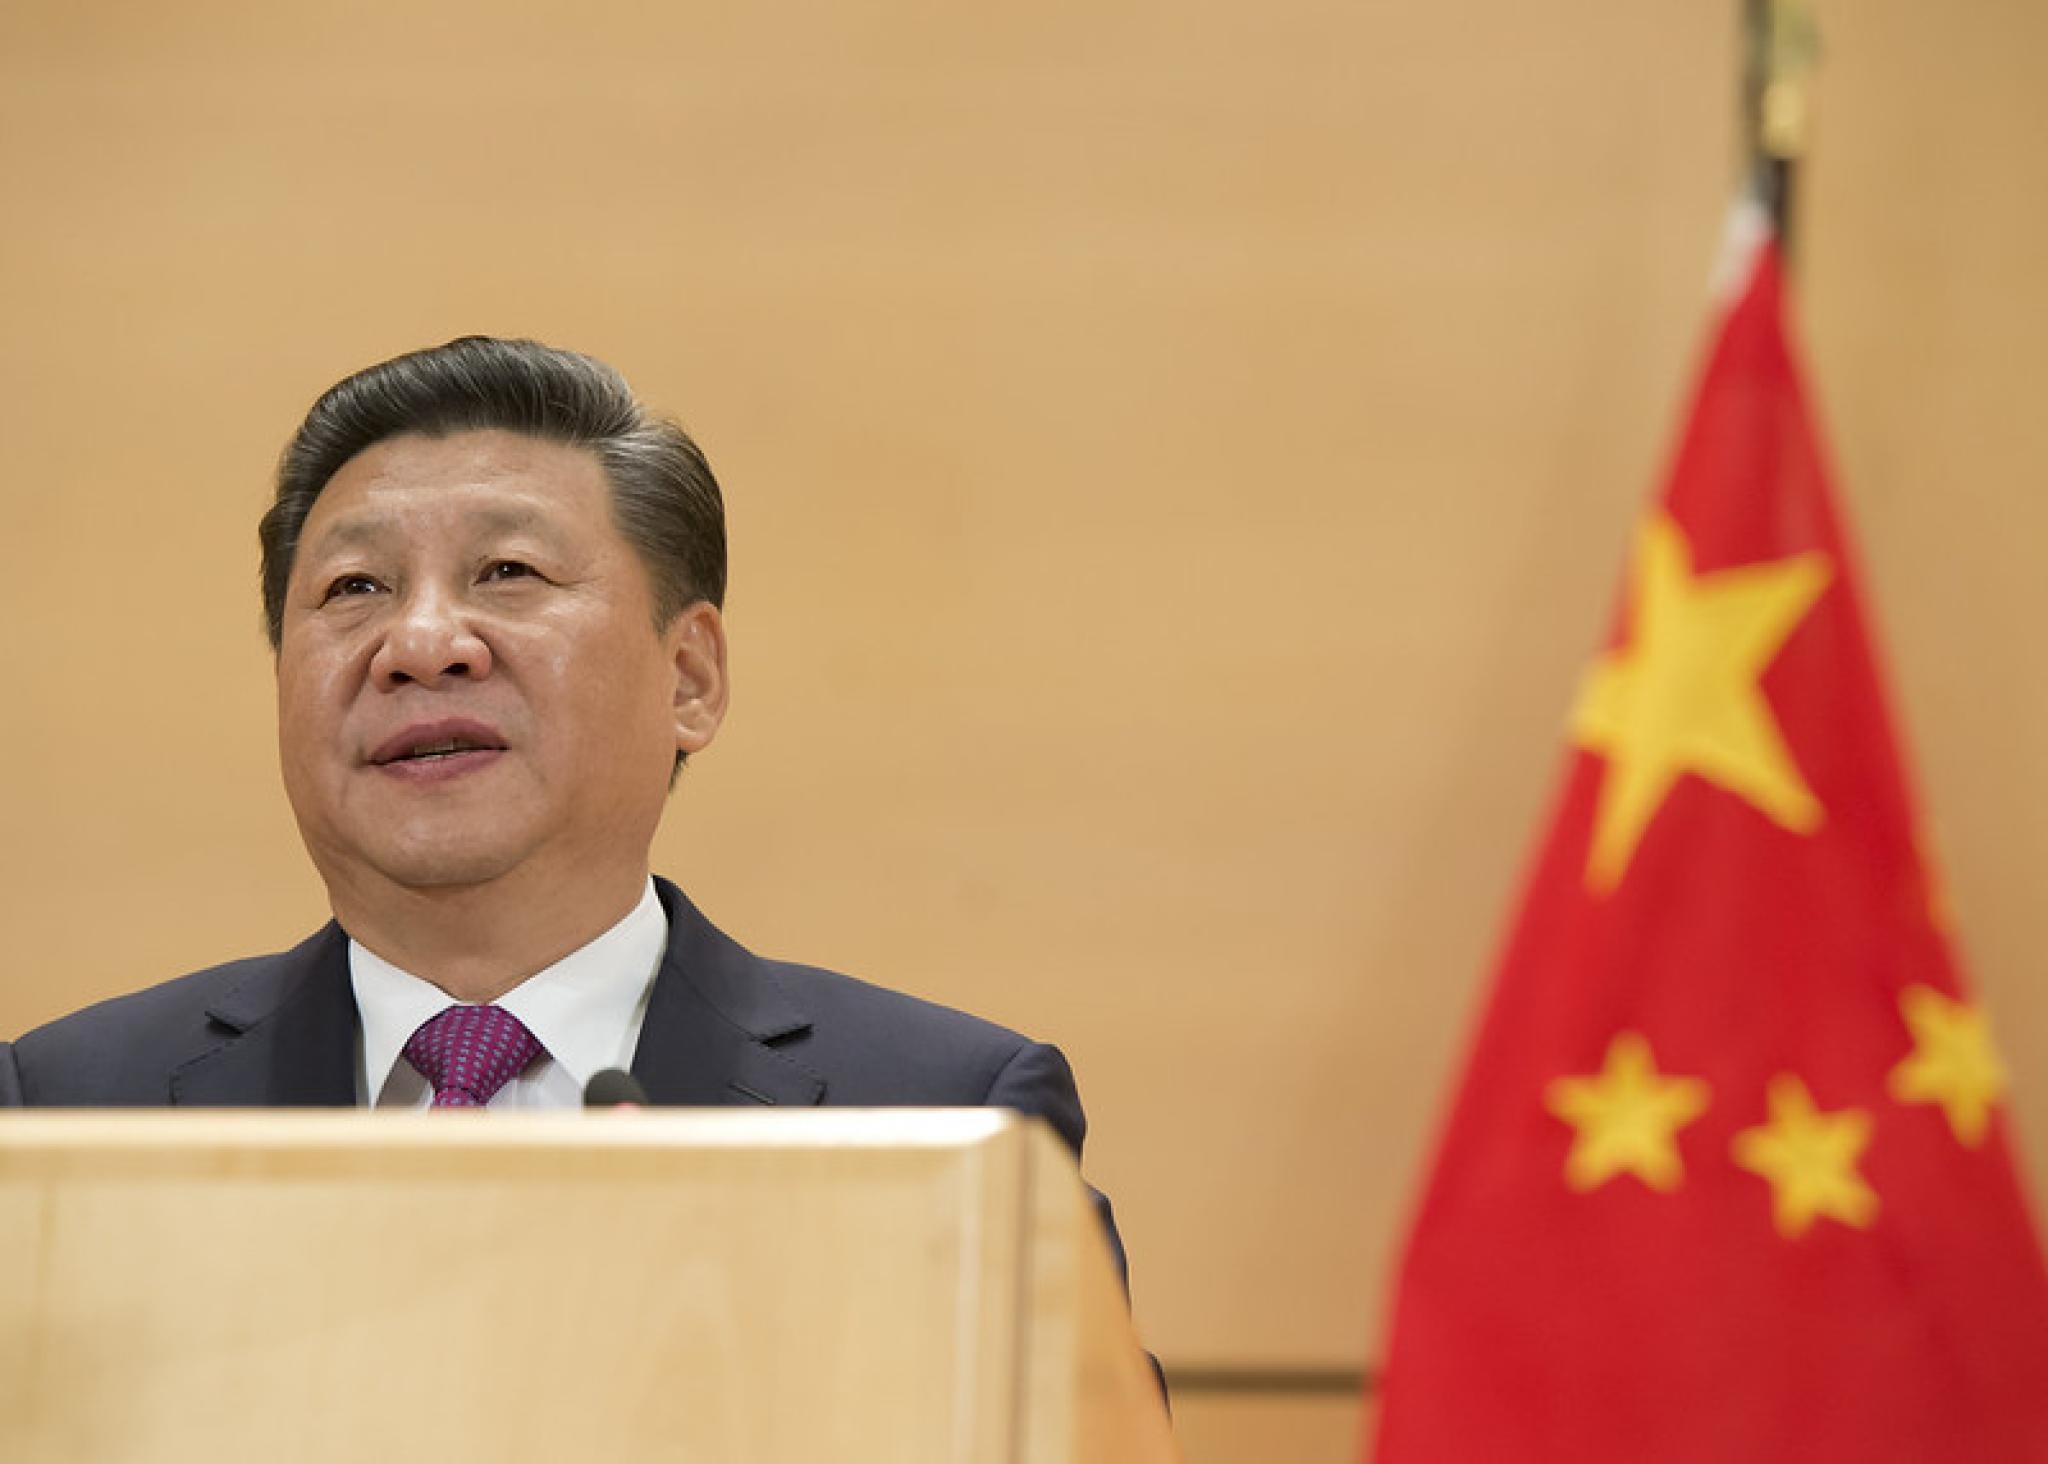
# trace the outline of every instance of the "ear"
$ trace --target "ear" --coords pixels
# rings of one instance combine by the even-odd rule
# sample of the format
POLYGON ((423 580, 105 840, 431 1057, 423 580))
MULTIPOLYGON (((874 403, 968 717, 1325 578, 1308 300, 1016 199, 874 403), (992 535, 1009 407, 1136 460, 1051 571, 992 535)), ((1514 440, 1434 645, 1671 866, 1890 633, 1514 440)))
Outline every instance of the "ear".
POLYGON ((721 611, 708 601, 698 601, 678 614, 663 636, 676 674, 674 711, 677 750, 692 755, 710 745, 724 719, 729 699, 726 638, 721 611))

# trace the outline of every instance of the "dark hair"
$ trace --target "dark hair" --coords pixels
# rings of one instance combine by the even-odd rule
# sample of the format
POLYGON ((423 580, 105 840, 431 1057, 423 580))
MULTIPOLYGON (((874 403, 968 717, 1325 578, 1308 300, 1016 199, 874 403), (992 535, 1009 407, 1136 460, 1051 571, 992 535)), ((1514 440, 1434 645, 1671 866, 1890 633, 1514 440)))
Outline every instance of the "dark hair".
POLYGON ((610 483, 616 526, 637 551, 652 582, 658 629, 700 599, 722 606, 726 579, 726 536, 721 491, 702 452, 680 427, 645 410, 617 371, 594 358, 525 340, 470 336, 387 360, 342 380, 317 399, 280 458, 274 500, 260 522, 262 595, 267 633, 273 650, 280 645, 286 589, 304 523, 321 491, 346 462, 380 441, 414 432, 436 438, 473 430, 502 430, 587 449, 597 457, 610 483))

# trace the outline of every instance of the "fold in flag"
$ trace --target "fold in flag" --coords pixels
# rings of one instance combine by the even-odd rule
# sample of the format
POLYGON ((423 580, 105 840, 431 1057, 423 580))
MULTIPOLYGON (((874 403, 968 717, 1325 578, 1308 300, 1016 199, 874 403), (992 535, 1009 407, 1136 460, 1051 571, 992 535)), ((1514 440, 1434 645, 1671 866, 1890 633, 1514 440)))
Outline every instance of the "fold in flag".
POLYGON ((2048 1282, 2004 1131, 2005 1072, 1950 952, 1944 908, 1879 685, 1854 569, 1782 321, 1780 257, 1755 223, 1666 488, 1639 526, 1615 631, 1576 691, 1567 780, 1531 875, 1406 1254, 1383 1384, 1377 1462, 1862 1464, 2048 1460, 2048 1282))

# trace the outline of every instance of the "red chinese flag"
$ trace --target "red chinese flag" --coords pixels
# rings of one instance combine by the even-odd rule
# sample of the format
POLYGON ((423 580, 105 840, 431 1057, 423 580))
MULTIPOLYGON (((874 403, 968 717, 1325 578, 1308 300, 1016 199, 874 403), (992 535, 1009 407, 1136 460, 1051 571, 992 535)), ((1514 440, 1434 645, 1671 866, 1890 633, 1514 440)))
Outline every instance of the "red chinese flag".
POLYGON ((1874 663, 1854 567, 1782 323, 1780 258, 1767 239, 1756 244, 1714 345, 1668 485, 1639 528, 1615 635, 1587 671, 1571 710, 1569 778, 1529 883, 1404 1262, 1377 1431, 1378 1464, 1556 1461, 1587 1464, 2048 1461, 2048 1281, 2008 1149, 2004 1072, 1959 974, 1874 663))

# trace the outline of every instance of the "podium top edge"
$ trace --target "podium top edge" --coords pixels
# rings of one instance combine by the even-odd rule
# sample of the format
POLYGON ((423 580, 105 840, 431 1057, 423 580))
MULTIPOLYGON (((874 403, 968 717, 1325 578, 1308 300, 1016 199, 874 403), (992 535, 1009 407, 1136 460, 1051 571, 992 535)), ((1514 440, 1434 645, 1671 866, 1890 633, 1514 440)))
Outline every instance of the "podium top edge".
POLYGON ((195 1148, 326 1150, 715 1149, 831 1150, 977 1148, 1035 1121, 1005 1109, 865 1109, 823 1110, 642 1109, 638 1110, 482 1111, 41 1109, 0 1111, 0 1156, 58 1149, 170 1151, 195 1148))

